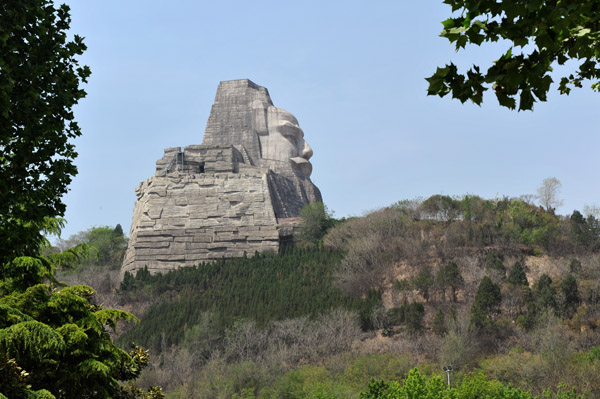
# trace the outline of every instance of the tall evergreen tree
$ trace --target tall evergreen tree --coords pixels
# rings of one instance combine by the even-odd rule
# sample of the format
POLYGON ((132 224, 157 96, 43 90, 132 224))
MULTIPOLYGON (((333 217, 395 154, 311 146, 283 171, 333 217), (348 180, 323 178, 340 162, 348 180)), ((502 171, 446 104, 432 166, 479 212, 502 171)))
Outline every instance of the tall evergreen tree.
POLYGON ((426 301, 429 301, 430 295, 430 290, 434 283, 434 277, 429 267, 424 266, 413 279, 413 284, 415 288, 416 288, 426 301))
POLYGON ((443 336, 447 333, 447 329, 445 323, 445 317, 444 313, 442 309, 438 309, 434 317, 432 325, 432 328, 435 334, 439 336, 443 336))
POLYGON ((527 286, 529 285, 526 274, 521 263, 522 262, 517 261, 512 268, 509 273, 507 280, 507 282, 516 286, 520 285, 527 286))
POLYGON ((561 287, 564 299, 564 311, 565 315, 570 316, 576 309, 580 303, 580 299, 576 280, 573 275, 569 274, 562 283, 561 287))
POLYGON ((456 302, 456 290, 464 285, 464 280, 462 275, 458 266, 455 262, 451 261, 446 264, 443 268, 444 279, 447 285, 451 287, 452 293, 452 298, 453 302, 456 302))
POLYGON ((502 299, 501 292, 499 285, 494 283, 488 276, 484 276, 477 290, 473 304, 471 308, 471 322, 474 327, 481 328, 490 323, 494 315, 500 312, 500 307, 502 299))
POLYGON ((489 251, 486 257, 486 271, 491 278, 496 281, 501 281, 505 279, 506 275, 506 269, 500 256, 499 256, 493 251, 489 251))
POLYGON ((551 285, 552 284, 552 280, 548 274, 542 274, 536 285, 535 295, 536 297, 536 302, 540 310, 551 308, 555 310, 557 309, 557 305, 554 291, 551 285))

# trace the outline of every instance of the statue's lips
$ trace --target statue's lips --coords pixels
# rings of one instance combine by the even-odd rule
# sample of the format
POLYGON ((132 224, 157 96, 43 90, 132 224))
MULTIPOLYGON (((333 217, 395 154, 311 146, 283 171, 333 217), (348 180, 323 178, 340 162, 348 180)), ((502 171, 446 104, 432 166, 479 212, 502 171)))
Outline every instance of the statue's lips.
POLYGON ((295 157, 290 159, 293 162, 303 171, 306 176, 310 177, 310 176, 312 172, 312 165, 306 158, 300 157, 295 157))

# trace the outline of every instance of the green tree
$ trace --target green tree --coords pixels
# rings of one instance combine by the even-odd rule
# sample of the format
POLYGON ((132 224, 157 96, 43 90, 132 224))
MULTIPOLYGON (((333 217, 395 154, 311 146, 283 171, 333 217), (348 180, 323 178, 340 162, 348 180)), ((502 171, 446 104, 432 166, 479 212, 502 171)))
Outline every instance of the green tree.
POLYGON ((576 280, 573 275, 569 274, 563 281, 561 285, 561 288, 564 299, 564 313, 569 316, 573 314, 577 308, 580 302, 580 298, 576 280))
POLYGON ((300 212, 300 221, 296 235, 296 239, 301 243, 315 243, 320 241, 328 230, 335 224, 335 220, 323 202, 314 202, 304 206, 300 212))
POLYGON ((549 308, 557 309, 554 290, 551 285, 553 280, 546 274, 542 274, 537 282, 535 291, 536 301, 538 306, 541 310, 549 308))
POLYGON ((600 231, 597 227, 597 222, 593 215, 591 215, 586 218, 578 211, 576 209, 570 217, 570 229, 569 234, 572 242, 577 248, 592 250, 592 251, 596 250, 598 246, 597 244, 600 238, 599 234, 600 231))
POLYGON ((416 288, 426 301, 429 301, 430 294, 430 290, 434 283, 434 277, 429 267, 424 266, 413 279, 413 284, 415 288, 416 288))
POLYGON ((500 307, 502 300, 501 291, 499 285, 495 284, 488 276, 484 276, 477 290, 473 304, 471 308, 471 324, 477 328, 483 327, 491 322, 494 315, 500 312, 500 307))
POLYGON ((501 258, 493 251, 489 251, 486 257, 486 272, 496 281, 501 281, 505 279, 506 273, 506 269, 501 258))
POLYGON ((360 393, 360 399, 415 399, 419 398, 442 399, 446 387, 443 381, 439 376, 435 375, 428 377, 423 376, 415 367, 407 373, 401 385, 398 381, 387 382, 383 380, 378 380, 372 379, 368 386, 368 390, 360 393))
MULTIPOLYGON (((0 378, 0 393, 11 398, 106 398, 110 397, 131 398, 142 397, 143 393, 133 386, 125 388, 118 382, 135 379, 148 362, 148 353, 137 346, 129 354, 113 344, 107 328, 115 329, 118 320, 135 320, 131 314, 117 309, 103 309, 93 302, 93 288, 82 285, 61 288, 53 276, 58 267, 69 267, 78 262, 81 256, 87 256, 88 246, 81 245, 60 253, 43 251, 51 245, 45 240, 40 246, 40 253, 16 258, 11 261, 7 270, 27 271, 23 274, 13 273, 0 276, 0 369, 12 370, 12 377, 18 372, 21 378, 0 378)), ((45 232, 56 233, 57 224, 49 224, 45 232)), ((153 389, 146 397, 160 398, 161 393, 153 389)))
POLYGON ((458 266, 455 262, 451 261, 444 265, 440 270, 437 276, 436 275, 436 280, 445 287, 448 286, 452 289, 452 298, 453 302, 456 302, 456 290, 464 285, 464 280, 458 266))
MULTIPOLYGON (((0 301, 0 353, 12 360, 28 374, 26 381, 32 392, 44 390, 59 398, 99 398, 111 397, 123 393, 119 380, 134 379, 148 362, 147 352, 137 347, 129 354, 114 345, 105 328, 106 324, 113 327, 119 319, 131 320, 134 316, 119 310, 101 308, 90 303, 94 291, 88 286, 76 286, 57 289, 47 284, 35 285, 20 293, 2 297, 0 301)), ((13 387, 0 382, 0 393, 9 392, 13 387)))
POLYGON ((408 332, 414 334, 421 332, 423 329, 423 321, 425 312, 423 304, 419 302, 414 302, 406 306, 404 313, 404 321, 408 332))
POLYGON ((41 232, 47 218, 53 218, 64 215, 65 206, 61 199, 77 170, 73 161, 77 154, 70 140, 81 135, 80 128, 74 120, 72 108, 86 93, 78 86, 90 76, 90 69, 86 66, 80 67, 75 56, 81 55, 86 48, 81 37, 75 34, 70 41, 67 34, 70 25, 69 7, 65 5, 55 7, 51 0, 5 0, 0 3, 0 241, 0 276, 9 261, 16 257, 36 253, 43 241, 41 232))
POLYGON ((577 259, 572 259, 569 265, 569 269, 571 273, 577 273, 581 272, 582 268, 582 266, 581 262, 577 259))
POLYGON ((135 379, 148 361, 147 351, 136 347, 129 354, 112 343, 107 327, 114 328, 118 320, 132 320, 133 316, 120 310, 102 309, 92 301, 93 290, 86 286, 61 287, 54 278, 55 268, 73 265, 90 248, 84 244, 60 253, 50 253, 45 233, 58 233, 64 221, 56 218, 64 214, 65 206, 61 199, 77 170, 73 162, 77 154, 70 140, 82 134, 73 116, 72 107, 86 94, 79 86, 90 74, 89 67, 79 67, 76 57, 86 50, 82 38, 76 35, 68 41, 70 18, 68 5, 55 7, 51 0, 4 0, 0 5, 0 398, 108 398, 163 397, 159 390, 153 389, 146 395, 133 386, 123 388, 119 382, 135 379))
POLYGON ((578 71, 561 78, 558 89, 561 94, 569 94, 571 87, 582 87, 583 80, 592 80, 591 89, 599 91, 600 65, 598 65, 600 53, 600 4, 598 0, 580 1, 538 0, 534 1, 512 0, 499 2, 495 0, 470 1, 464 0, 444 0, 451 8, 454 15, 443 22, 442 36, 455 44, 457 51, 469 44, 479 45, 489 42, 506 41, 510 47, 505 53, 500 55, 486 72, 482 72, 476 64, 463 75, 453 63, 437 69, 433 75, 427 79, 429 83, 428 94, 442 97, 450 93, 462 102, 470 100, 476 104, 482 104, 484 91, 492 88, 500 105, 514 110, 517 106, 515 99, 519 98, 518 110, 531 110, 535 101, 546 101, 548 91, 553 81, 551 74, 553 64, 562 65, 569 60, 579 60, 578 71))
POLYGON ((447 329, 445 323, 445 317, 444 313, 442 309, 438 309, 434 317, 432 324, 432 328, 435 334, 439 336, 443 336, 447 334, 447 329))
POLYGON ((507 282, 516 286, 522 285, 527 286, 529 285, 526 274, 521 263, 522 262, 517 261, 512 268, 509 273, 507 280, 507 282))
POLYGON ((123 234, 121 226, 117 225, 114 229, 108 226, 99 227, 95 227, 89 230, 86 237, 85 242, 98 250, 98 257, 96 263, 102 265, 110 265, 114 267, 120 267, 123 256, 127 246, 127 239, 123 234))
POLYGON ((450 222, 456 219, 460 213, 459 202, 451 197, 444 195, 433 195, 423 202, 420 206, 420 210, 429 217, 434 219, 443 221, 450 222))

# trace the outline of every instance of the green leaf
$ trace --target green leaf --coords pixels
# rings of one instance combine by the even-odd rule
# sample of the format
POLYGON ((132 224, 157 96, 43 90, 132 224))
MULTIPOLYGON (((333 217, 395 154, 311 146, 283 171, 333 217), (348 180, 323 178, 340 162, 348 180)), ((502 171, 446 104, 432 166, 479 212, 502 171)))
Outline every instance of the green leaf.
POLYGON ((582 37, 587 35, 591 33, 591 29, 582 27, 583 26, 579 26, 573 30, 573 35, 576 37, 582 37))
POLYGON ((497 99, 500 105, 506 107, 510 109, 515 109, 516 107, 516 100, 513 98, 505 94, 500 91, 499 93, 497 90, 496 95, 497 99))
POLYGON ((88 377, 96 375, 99 375, 105 378, 110 377, 111 369, 105 364, 99 361, 92 359, 87 359, 78 365, 78 369, 84 376, 88 377))
POLYGON ((535 100, 530 90, 526 89, 521 90, 521 91, 519 107, 519 111, 524 110, 530 110, 533 108, 533 104, 535 100))
POLYGON ((69 323, 71 324, 66 324, 60 327, 56 330, 63 338, 65 342, 67 347, 82 346, 87 342, 88 336, 83 329, 75 324, 69 323))
POLYGON ((116 328, 116 323, 121 320, 128 321, 132 321, 139 322, 139 319, 132 314, 118 309, 103 309, 94 313, 100 323, 103 325, 109 325, 114 331, 116 328))
POLYGON ((25 358, 29 361, 40 360, 45 357, 51 356, 64 350, 65 346, 65 342, 59 334, 46 324, 34 320, 22 322, 0 330, 0 352, 5 352, 10 356, 19 359, 25 358))
POLYGON ((457 24, 457 20, 453 18, 450 18, 442 22, 442 24, 444 28, 444 30, 447 30, 452 28, 456 26, 457 24))

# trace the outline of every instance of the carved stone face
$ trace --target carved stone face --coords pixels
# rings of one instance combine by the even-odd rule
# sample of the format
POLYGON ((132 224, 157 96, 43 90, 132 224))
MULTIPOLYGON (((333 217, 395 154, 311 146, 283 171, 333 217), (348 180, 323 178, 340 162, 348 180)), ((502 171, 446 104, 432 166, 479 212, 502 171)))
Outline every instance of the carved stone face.
POLYGON ((303 174, 308 177, 312 172, 312 164, 308 161, 313 154, 312 149, 304 139, 304 134, 298 123, 297 119, 290 113, 280 108, 273 106, 268 106, 267 111, 267 135, 261 135, 260 139, 262 151, 262 158, 287 162, 291 162, 298 167, 303 174))

